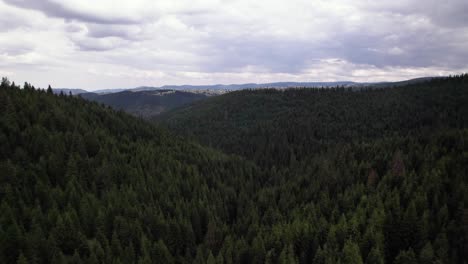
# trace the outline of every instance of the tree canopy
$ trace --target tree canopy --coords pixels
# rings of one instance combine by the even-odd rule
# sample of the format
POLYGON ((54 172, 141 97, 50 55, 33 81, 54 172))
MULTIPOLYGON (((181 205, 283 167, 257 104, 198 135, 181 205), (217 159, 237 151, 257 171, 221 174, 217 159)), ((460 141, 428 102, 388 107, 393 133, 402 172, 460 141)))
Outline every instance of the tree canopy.
POLYGON ((468 257, 468 76, 464 75, 394 88, 349 90, 343 88, 239 91, 207 99, 169 113, 156 125, 105 106, 76 97, 50 93, 27 84, 20 88, 4 78, 0 85, 0 257, 0 263, 434 263, 463 263, 468 257))

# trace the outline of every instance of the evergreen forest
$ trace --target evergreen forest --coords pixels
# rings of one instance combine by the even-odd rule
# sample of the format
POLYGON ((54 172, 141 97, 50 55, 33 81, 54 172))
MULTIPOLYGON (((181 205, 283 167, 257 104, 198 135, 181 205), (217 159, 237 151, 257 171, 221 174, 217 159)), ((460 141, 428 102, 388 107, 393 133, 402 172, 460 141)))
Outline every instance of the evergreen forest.
POLYGON ((80 97, 53 93, 51 88, 39 90, 27 82, 21 87, 3 77, 0 89, 0 263, 188 263, 207 264, 256 263, 260 264, 311 263, 409 263, 468 263, 468 75, 458 75, 395 87, 350 89, 344 87, 326 88, 262 89, 243 90, 206 98, 167 112, 149 121, 80 97))

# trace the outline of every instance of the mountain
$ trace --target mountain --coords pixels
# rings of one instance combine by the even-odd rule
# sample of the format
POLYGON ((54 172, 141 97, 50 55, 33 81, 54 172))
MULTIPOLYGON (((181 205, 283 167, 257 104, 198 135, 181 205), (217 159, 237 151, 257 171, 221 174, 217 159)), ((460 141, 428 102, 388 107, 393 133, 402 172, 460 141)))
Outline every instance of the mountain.
MULTIPOLYGON (((267 172, 268 178, 257 192, 264 204, 260 219, 265 232, 291 234, 290 246, 283 249, 281 255, 293 254, 302 263, 349 263, 343 255, 350 254, 369 263, 402 263, 402 259, 441 261, 449 263, 459 263, 468 258, 468 206, 468 177, 468 105, 468 75, 425 80, 383 89, 379 86, 356 90, 351 88, 330 89, 244 90, 209 98, 162 114, 157 121, 177 134, 194 139, 204 145, 246 158, 267 172), (286 221, 279 225, 278 218, 286 221), (271 230, 268 223, 275 223, 271 230)), ((263 238, 266 246, 273 240, 263 238)))
POLYGON ((190 91, 191 90, 209 90, 214 91, 218 90, 233 91, 247 89, 256 89, 275 88, 279 89, 284 88, 295 88, 299 87, 306 88, 318 88, 325 87, 323 88, 340 87, 354 87, 358 88, 363 87, 388 87, 405 85, 407 84, 424 82, 436 78, 441 78, 439 77, 422 77, 424 78, 419 78, 395 82, 354 82, 348 81, 326 82, 284 82, 262 83, 231 84, 225 85, 221 84, 211 85, 167 85, 159 87, 152 87, 144 86, 132 89, 130 90, 139 91, 146 91, 156 89, 169 89, 190 91))
POLYGON ((93 93, 101 94, 105 94, 121 92, 130 90, 133 88, 114 88, 112 89, 104 89, 94 90, 93 93))
MULTIPOLYGON (((227 237, 234 243, 241 239, 234 228, 234 223, 244 221, 242 215, 238 214, 251 200, 255 188, 253 177, 263 178, 262 173, 252 164, 236 157, 231 157, 170 135, 162 129, 126 114, 74 96, 62 96, 31 88, 21 89, 12 86, 5 78, 0 85, 0 234, 0 263, 30 262, 43 263, 188 263, 210 250, 217 253, 227 237)), ((247 247, 235 246, 239 249, 233 256, 248 254, 247 247)))
MULTIPOLYGON (((439 127, 450 126, 468 126, 468 106, 464 103, 468 102, 464 80, 468 79, 463 75, 463 77, 430 79, 398 85, 393 88, 379 89, 381 85, 372 86, 357 90, 352 87, 342 88, 311 89, 306 88, 279 90, 274 89, 246 90, 237 91, 204 100, 168 112, 157 118, 178 134, 194 138, 203 143, 229 152, 252 158, 264 159, 277 165, 280 161, 268 156, 272 151, 266 151, 271 143, 276 143, 275 150, 281 152, 285 156, 303 157, 316 151, 312 146, 319 147, 324 142, 340 140, 345 142, 369 140, 392 135, 396 133, 403 134, 423 130, 433 130, 439 127)), ((281 162, 288 162, 287 158, 281 162)))
POLYGON ((0 246, 0 263, 355 263, 464 263, 468 256, 468 94, 468 74, 384 89, 371 88, 289 89, 242 90, 200 100, 157 116, 157 125, 76 96, 55 95, 50 91, 36 90, 27 84, 22 90, 3 78, 0 87, 0 246))
POLYGON ((89 93, 84 93, 80 94, 81 97, 90 100, 105 104, 119 110, 123 110, 134 115, 143 117, 150 118, 170 109, 199 100, 206 98, 207 94, 170 90, 152 90, 150 91, 125 91, 105 94, 89 93))
POLYGON ((225 85, 221 84, 213 85, 169 85, 163 86, 160 88, 169 89, 192 90, 235 90, 250 89, 273 88, 301 87, 325 87, 344 86, 357 85, 357 83, 349 82, 276 82, 274 83, 266 83, 258 84, 254 83, 240 84, 231 84, 225 85))
MULTIPOLYGON (((143 91, 168 90, 191 91, 200 91, 209 92, 217 94, 221 91, 233 91, 247 89, 279 88, 302 87, 314 88, 327 87, 354 87, 358 88, 371 86, 376 87, 390 87, 422 82, 436 78, 441 78, 439 77, 424 77, 422 78, 417 78, 403 81, 391 82, 354 82, 348 81, 326 82, 284 82, 262 83, 229 84, 201 85, 166 85, 158 87, 148 86, 142 86, 134 88, 125 88, 103 89, 93 91, 92 93, 103 94, 116 93, 126 91, 132 91, 136 92, 143 91)), ((85 90, 77 89, 60 89, 63 90, 79 90, 79 93, 85 93, 85 90)))
POLYGON ((205 85, 166 85, 159 87, 152 87, 144 86, 131 89, 129 90, 136 91, 148 91, 158 89, 169 89, 173 90, 194 91, 200 90, 216 91, 218 90, 231 91, 247 89, 279 88, 298 87, 327 87, 346 86, 344 87, 353 86, 360 86, 369 85, 366 83, 360 83, 345 81, 339 82, 285 82, 263 83, 259 84, 255 83, 237 84, 231 84, 223 85, 225 84, 205 85))
POLYGON ((81 89, 62 88, 54 88, 53 91, 56 94, 65 93, 63 94, 69 95, 71 93, 73 95, 78 95, 83 93, 87 93, 88 91, 81 89))
POLYGON ((92 92, 88 92, 80 89, 56 89, 56 93, 64 92, 66 95, 70 92, 74 95, 78 95, 86 99, 96 101, 112 107, 119 110, 122 110, 137 116, 149 119, 153 118, 162 113, 167 111, 205 98, 209 96, 214 96, 219 95, 233 91, 248 89, 284 89, 290 87, 321 87, 325 88, 340 87, 345 87, 357 90, 364 89, 370 86, 377 88, 385 88, 427 81, 434 78, 428 77, 398 82, 366 83, 344 82, 282 82, 259 84, 251 83, 247 84, 217 85, 198 86, 194 85, 180 85, 182 86, 171 85, 156 87, 143 86, 131 89, 118 89, 100 90, 92 92))
POLYGON ((400 86, 404 86, 410 84, 414 84, 423 83, 431 80, 443 78, 445 77, 420 77, 422 78, 418 78, 401 81, 393 82, 384 82, 370 83, 370 86, 377 88, 383 88, 400 86))

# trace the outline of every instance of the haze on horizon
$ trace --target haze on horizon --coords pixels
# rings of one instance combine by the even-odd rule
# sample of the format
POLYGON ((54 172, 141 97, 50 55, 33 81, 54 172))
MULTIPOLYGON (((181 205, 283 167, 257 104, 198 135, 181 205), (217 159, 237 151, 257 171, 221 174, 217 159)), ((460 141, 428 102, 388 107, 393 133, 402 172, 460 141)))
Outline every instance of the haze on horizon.
POLYGON ((0 0, 0 76, 6 76, 18 83, 30 82, 43 88, 50 84, 54 87, 82 88, 89 90, 125 87, 198 84, 262 83, 282 81, 312 82, 321 81, 355 81, 359 82, 394 81, 427 76, 441 76, 468 72, 468 0, 435 1, 397 0, 393 1, 301 0, 284 1, 274 0, 235 0, 231 1, 213 0, 68 0, 0 0))

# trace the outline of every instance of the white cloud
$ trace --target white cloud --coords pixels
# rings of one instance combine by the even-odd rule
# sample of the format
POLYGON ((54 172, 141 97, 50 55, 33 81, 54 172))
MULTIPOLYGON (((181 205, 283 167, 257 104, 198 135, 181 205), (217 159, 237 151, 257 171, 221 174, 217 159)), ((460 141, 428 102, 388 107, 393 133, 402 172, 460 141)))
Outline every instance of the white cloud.
POLYGON ((10 78, 34 83, 41 86, 52 84, 57 87, 80 87, 90 89, 188 83, 199 84, 286 81, 324 81, 337 80, 370 81, 396 80, 431 75, 459 73, 467 70, 468 40, 467 2, 462 0, 436 1, 423 4, 415 0, 400 0, 379 2, 363 0, 350 1, 344 0, 260 0, 256 1, 244 0, 131 0, 0 0, 0 73, 9 73, 10 78))

